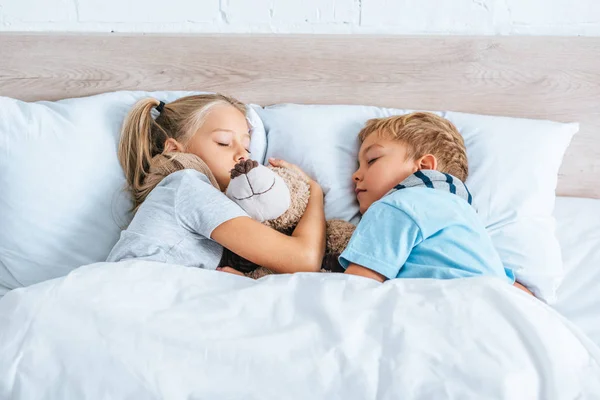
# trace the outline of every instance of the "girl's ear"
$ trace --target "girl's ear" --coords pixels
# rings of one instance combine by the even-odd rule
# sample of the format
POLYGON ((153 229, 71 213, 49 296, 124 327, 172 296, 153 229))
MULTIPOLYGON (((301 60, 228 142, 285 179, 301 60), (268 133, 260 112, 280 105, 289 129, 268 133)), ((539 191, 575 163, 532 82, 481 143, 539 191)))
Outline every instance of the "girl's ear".
POLYGON ((418 165, 420 170, 437 170, 437 160, 435 156, 431 154, 427 154, 422 157, 418 160, 418 165))
POLYGON ((173 138, 169 138, 165 141, 164 148, 164 153, 175 152, 184 152, 184 147, 177 141, 173 138))

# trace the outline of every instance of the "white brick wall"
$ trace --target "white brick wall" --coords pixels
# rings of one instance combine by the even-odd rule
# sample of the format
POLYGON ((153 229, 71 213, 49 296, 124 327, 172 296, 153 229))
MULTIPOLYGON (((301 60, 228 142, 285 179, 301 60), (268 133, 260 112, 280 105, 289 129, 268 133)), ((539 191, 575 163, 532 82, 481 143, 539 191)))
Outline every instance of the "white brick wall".
POLYGON ((600 36, 600 0, 0 0, 0 31, 183 32, 320 33, 444 34, 504 35, 509 34, 548 35, 579 35, 600 36))

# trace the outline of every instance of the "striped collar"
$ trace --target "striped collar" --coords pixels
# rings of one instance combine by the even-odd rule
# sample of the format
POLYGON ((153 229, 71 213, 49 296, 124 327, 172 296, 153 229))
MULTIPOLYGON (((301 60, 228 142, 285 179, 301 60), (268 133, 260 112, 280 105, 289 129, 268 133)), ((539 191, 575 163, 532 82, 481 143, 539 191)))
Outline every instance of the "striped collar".
POLYGON ((419 170, 408 177, 385 195, 388 195, 398 190, 415 187, 424 187, 439 190, 458 195, 471 205, 473 205, 473 198, 466 185, 459 179, 449 174, 447 174, 434 170, 419 170))

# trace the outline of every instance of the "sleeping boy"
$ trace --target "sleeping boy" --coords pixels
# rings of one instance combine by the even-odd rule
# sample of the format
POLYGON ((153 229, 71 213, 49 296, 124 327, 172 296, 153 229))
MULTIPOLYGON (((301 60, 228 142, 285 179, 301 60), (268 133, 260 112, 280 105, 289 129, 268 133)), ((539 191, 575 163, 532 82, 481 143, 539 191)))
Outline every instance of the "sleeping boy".
POLYGON ((466 149, 461 135, 451 122, 432 113, 418 112, 401 116, 369 120, 359 134, 361 144, 358 169, 353 175, 362 218, 340 260, 347 273, 372 278, 382 282, 387 279, 402 278, 425 278, 448 279, 481 276, 495 276, 526 291, 514 278, 512 270, 505 268, 472 204, 473 199, 465 183, 468 173, 466 149))

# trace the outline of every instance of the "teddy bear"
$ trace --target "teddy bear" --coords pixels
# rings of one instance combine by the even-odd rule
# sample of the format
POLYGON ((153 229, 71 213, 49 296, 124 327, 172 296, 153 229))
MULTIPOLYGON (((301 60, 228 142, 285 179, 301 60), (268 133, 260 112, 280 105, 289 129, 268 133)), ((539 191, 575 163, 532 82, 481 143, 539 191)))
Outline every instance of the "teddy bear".
MULTIPOLYGON (((291 169, 279 167, 266 167, 253 160, 244 160, 235 165, 230 174, 231 180, 225 194, 236 203, 252 218, 286 235, 291 235, 307 206, 310 193, 309 184, 301 174, 291 169)), ((344 272, 338 261, 338 257, 347 245, 355 228, 354 224, 341 220, 327 220, 326 225, 326 249, 322 265, 321 272, 344 272)), ((269 270, 259 266, 243 258, 225 248, 219 266, 230 266, 250 277, 255 279, 273 273, 269 270)))

